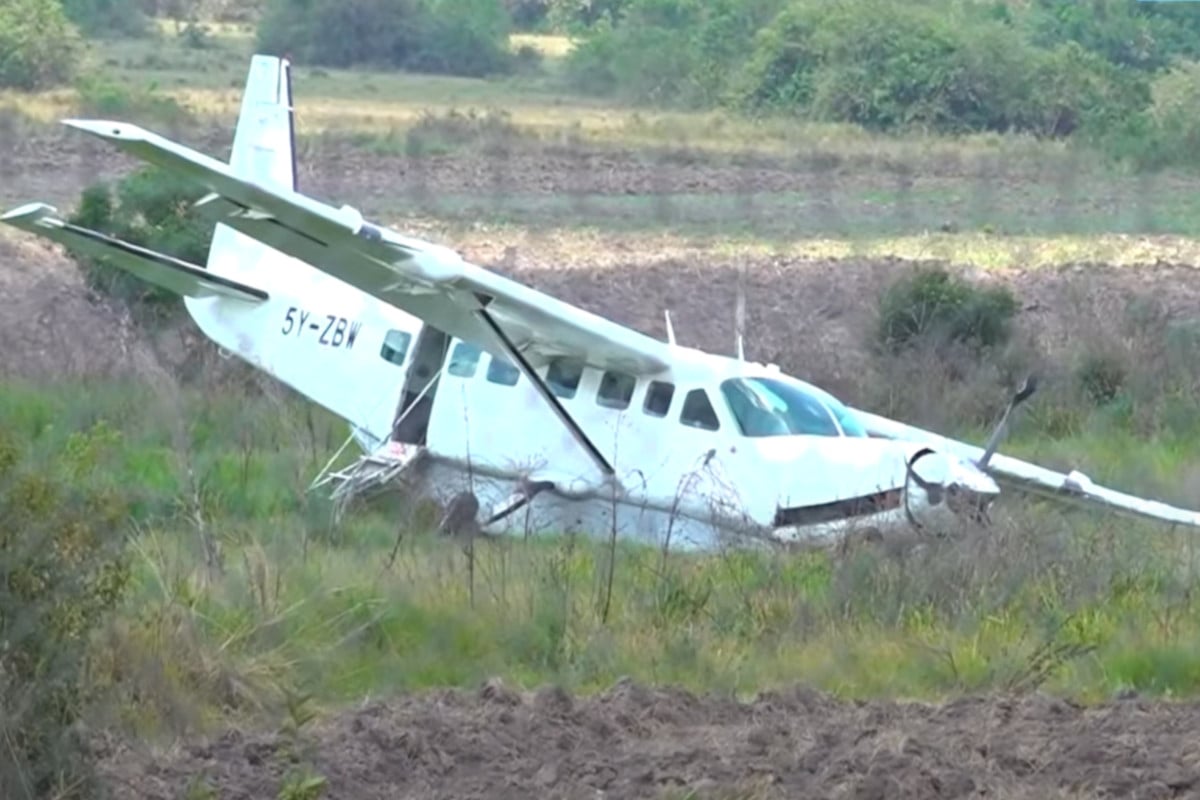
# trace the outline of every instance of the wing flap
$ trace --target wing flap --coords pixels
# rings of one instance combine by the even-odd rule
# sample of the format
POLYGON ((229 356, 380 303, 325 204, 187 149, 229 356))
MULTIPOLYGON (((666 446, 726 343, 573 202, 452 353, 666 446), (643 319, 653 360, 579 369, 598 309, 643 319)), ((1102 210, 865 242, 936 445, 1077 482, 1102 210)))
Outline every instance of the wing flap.
MULTIPOLYGON (((1002 486, 1049 498, 1169 523, 1200 527, 1200 513, 1096 485, 1085 475, 1077 471, 1063 473, 996 453, 984 469, 1002 486)), ((856 409, 851 409, 872 436, 918 442, 975 463, 984 455, 983 449, 913 426, 856 409)))
POLYGON ((670 360, 667 344, 575 307, 468 262, 452 250, 367 223, 358 211, 347 206, 337 209, 284 187, 258 185, 238 177, 226 164, 136 126, 116 122, 69 120, 66 124, 105 139, 131 154, 196 180, 215 194, 200 206, 215 219, 419 317, 447 333, 500 353, 503 349, 474 312, 485 307, 531 363, 539 364, 554 356, 571 356, 600 369, 619 369, 637 374, 652 374, 665 370, 670 360))
POLYGON ((184 296, 193 298, 220 297, 255 303, 264 301, 269 297, 265 291, 210 273, 201 267, 181 260, 66 221, 60 217, 55 208, 43 203, 32 203, 13 210, 0 217, 0 221, 43 237, 73 249, 106 259, 116 266, 146 281, 184 296))

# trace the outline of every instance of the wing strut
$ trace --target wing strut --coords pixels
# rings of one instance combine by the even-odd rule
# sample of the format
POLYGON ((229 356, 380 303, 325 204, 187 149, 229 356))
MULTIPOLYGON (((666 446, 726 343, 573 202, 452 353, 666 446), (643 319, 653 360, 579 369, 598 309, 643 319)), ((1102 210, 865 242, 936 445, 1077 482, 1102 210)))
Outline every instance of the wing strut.
POLYGON ((476 313, 494 333, 504 348, 516 362, 520 370, 533 384, 535 388, 603 473, 611 478, 615 473, 614 469, 564 408, 545 383, 492 317, 486 308, 479 308, 476 313))

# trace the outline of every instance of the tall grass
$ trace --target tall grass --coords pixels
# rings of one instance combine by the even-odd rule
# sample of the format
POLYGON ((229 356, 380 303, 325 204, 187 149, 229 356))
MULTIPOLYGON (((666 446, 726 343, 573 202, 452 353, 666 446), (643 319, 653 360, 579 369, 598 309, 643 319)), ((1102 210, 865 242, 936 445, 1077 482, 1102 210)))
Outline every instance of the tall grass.
POLYGON ((145 735, 203 729, 217 722, 277 713, 291 692, 309 692, 318 703, 333 704, 404 690, 476 684, 494 675, 523 686, 551 682, 586 691, 624 677, 738 694, 799 682, 853 697, 880 695, 934 698, 960 691, 1043 688, 1088 700, 1128 689, 1175 696, 1200 689, 1200 606, 1193 592, 1197 561, 1191 538, 1156 527, 1009 503, 993 528, 903 553, 869 549, 777 556, 736 552, 707 556, 674 555, 576 538, 476 542, 471 570, 463 546, 427 533, 421 518, 396 501, 356 511, 335 530, 323 500, 304 495, 307 481, 342 440, 341 425, 297 400, 247 389, 220 393, 108 384, 33 386, 8 381, 0 387, 0 418, 43 453, 53 453, 71 432, 104 418, 122 437, 114 469, 138 500, 132 525, 133 587, 114 621, 95 632, 89 680, 109 698, 97 715, 145 735))

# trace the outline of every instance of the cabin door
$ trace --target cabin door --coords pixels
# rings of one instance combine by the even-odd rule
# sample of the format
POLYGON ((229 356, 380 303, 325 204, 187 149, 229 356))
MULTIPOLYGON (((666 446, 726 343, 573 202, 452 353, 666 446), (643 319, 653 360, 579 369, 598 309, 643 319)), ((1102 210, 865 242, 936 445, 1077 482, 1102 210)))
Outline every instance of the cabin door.
POLYGON ((450 338, 446 333, 424 324, 418 337, 406 375, 401 397, 393 426, 392 440, 425 446, 429 422, 439 375, 447 354, 450 338))

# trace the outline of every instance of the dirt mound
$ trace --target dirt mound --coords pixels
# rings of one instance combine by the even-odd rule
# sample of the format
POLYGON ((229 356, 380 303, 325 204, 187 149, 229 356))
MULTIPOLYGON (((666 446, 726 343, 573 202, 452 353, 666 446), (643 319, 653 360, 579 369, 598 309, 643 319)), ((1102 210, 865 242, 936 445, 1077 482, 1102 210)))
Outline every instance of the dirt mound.
POLYGON ((120 304, 102 297, 88 288, 75 264, 58 246, 23 234, 0 230, 0 293, 6 308, 0 316, 0 375, 37 380, 82 379, 103 376, 138 376, 151 379, 166 377, 165 364, 183 364, 188 354, 180 352, 178 331, 165 331, 156 342, 151 342, 120 304))
MULTIPOLYGON (((554 687, 522 695, 491 682, 476 693, 445 691, 377 703, 317 722, 309 732, 313 769, 327 779, 326 798, 610 797, 727 796, 736 791, 751 797, 952 798, 967 797, 1178 797, 1200 789, 1200 753, 1187 734, 1200 724, 1200 706, 1123 700, 1089 709, 1044 696, 964 698, 939 706, 885 702, 844 702, 804 689, 765 693, 748 703, 622 682, 600 695, 581 699, 554 687)), ((222 799, 274 797, 289 765, 284 741, 276 734, 231 731, 217 738, 157 755, 116 747, 105 753, 104 774, 119 798, 173 798, 182 796, 188 784, 204 776, 222 799)))

